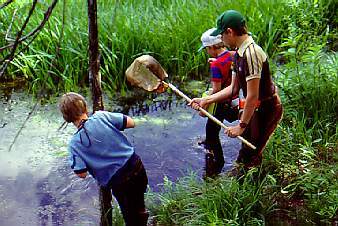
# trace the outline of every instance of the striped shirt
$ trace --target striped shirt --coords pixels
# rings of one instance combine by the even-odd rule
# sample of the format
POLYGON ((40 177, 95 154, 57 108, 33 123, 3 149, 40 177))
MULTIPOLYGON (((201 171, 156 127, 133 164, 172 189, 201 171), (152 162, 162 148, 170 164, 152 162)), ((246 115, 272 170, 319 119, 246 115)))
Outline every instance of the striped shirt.
POLYGON ((255 43, 251 36, 248 37, 241 45, 237 51, 235 55, 235 71, 238 78, 240 87, 243 91, 244 97, 246 97, 247 93, 247 87, 246 83, 252 79, 260 79, 259 96, 259 101, 269 97, 273 95, 275 91, 275 86, 272 80, 266 53, 262 49, 262 48, 255 43))

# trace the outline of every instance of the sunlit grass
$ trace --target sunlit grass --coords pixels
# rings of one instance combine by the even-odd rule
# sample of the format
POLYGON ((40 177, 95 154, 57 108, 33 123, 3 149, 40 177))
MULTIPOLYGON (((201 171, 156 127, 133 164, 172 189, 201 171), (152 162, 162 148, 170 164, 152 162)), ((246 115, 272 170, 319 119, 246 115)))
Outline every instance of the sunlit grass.
MULTIPOLYGON (((281 30, 283 30, 283 15, 291 14, 291 9, 282 1, 242 1, 238 2, 217 0, 211 1, 194 0, 190 1, 179 0, 171 1, 153 1, 149 0, 139 1, 106 1, 98 1, 98 13, 99 35, 101 58, 101 71, 104 87, 113 92, 117 90, 123 93, 126 89, 126 83, 124 73, 126 69, 137 56, 147 53, 153 55, 169 73, 171 78, 178 82, 194 79, 202 79, 208 76, 208 67, 205 61, 206 55, 197 52, 200 42, 200 36, 207 29, 215 25, 216 17, 224 10, 233 8, 241 11, 247 18, 250 30, 254 35, 259 43, 266 48, 271 57, 276 53, 276 44, 280 42, 281 30), (249 8, 254 10, 244 10, 249 8)), ((32 81, 35 89, 44 86, 43 81, 48 80, 47 88, 54 91, 61 90, 70 90, 77 86, 87 86, 88 55, 87 12, 85 1, 77 1, 67 2, 65 10, 65 23, 63 36, 61 33, 62 29, 63 1, 59 2, 44 29, 26 51, 12 63, 8 70, 7 76, 14 78, 18 76, 23 76, 32 81), (57 55, 57 46, 61 46, 57 55)), ((12 6, 0 11, 0 20, 4 25, 1 32, 5 34, 15 8, 17 8, 16 17, 21 18, 26 16, 29 4, 24 5, 14 2, 12 6)), ((43 3, 38 3, 38 10, 33 16, 26 30, 28 31, 37 26, 43 15, 43 11, 50 0, 43 3)), ((9 37, 15 38, 15 33, 21 25, 18 20, 14 20, 11 31, 7 33, 9 37)), ((1 46, 5 44, 5 40, 0 40, 1 46)))
POLYGON ((248 172, 246 176, 240 181, 230 177, 221 177, 216 180, 212 180, 205 182, 198 180, 194 174, 188 176, 175 183, 165 179, 163 193, 152 193, 147 196, 147 199, 150 203, 150 208, 155 215, 159 225, 240 225, 254 223, 264 223, 264 217, 270 210, 274 203, 268 203, 264 195, 269 187, 275 186, 276 181, 273 177, 268 175, 257 181, 260 176, 260 172, 256 169, 248 172), (159 203, 153 207, 152 203, 159 203))

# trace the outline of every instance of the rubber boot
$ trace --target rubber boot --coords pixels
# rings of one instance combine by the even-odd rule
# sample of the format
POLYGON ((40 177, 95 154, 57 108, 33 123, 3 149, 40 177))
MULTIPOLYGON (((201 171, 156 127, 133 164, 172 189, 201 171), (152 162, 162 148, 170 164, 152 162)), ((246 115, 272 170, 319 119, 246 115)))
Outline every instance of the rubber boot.
POLYGON ((140 220, 139 226, 147 226, 149 215, 148 211, 145 210, 144 212, 140 212, 139 214, 139 218, 140 220))
POLYGON ((205 173, 204 178, 208 177, 212 178, 215 177, 216 173, 216 166, 214 156, 214 154, 212 150, 205 150, 207 151, 205 155, 205 173))

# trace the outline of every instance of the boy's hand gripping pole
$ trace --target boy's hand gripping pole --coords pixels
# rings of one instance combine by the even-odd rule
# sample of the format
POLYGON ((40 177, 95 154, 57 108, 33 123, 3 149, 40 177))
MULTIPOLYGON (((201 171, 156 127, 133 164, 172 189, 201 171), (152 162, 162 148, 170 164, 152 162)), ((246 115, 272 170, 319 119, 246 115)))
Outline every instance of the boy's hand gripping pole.
MULTIPOLYGON (((227 130, 230 128, 228 127, 219 120, 216 118, 211 114, 207 111, 201 107, 199 107, 198 110, 200 111, 217 124, 223 128, 227 130)), ((173 85, 171 83, 167 83, 163 81, 162 82, 162 83, 170 88, 177 94, 183 98, 190 103, 192 99, 187 96, 177 88, 173 85)), ((256 147, 244 138, 240 136, 238 136, 236 137, 244 143, 251 148, 255 150, 256 148, 256 147)))

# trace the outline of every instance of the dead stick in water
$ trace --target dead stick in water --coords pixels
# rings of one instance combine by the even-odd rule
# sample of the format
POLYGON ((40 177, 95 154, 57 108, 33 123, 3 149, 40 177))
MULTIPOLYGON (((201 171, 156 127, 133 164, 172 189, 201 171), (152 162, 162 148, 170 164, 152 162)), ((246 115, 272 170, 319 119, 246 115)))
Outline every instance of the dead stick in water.
POLYGON ((8 150, 9 153, 11 151, 13 146, 16 142, 16 141, 18 138, 21 132, 25 126, 27 122, 30 118, 33 113, 36 109, 39 101, 41 100, 39 98, 38 101, 37 100, 33 108, 28 114, 25 120, 16 134, 13 141, 12 142, 8 150))

